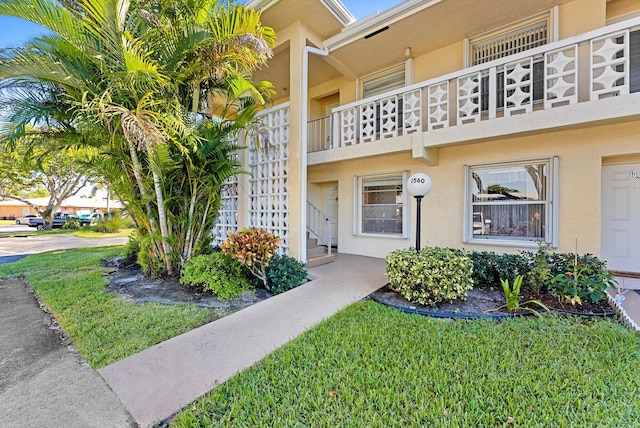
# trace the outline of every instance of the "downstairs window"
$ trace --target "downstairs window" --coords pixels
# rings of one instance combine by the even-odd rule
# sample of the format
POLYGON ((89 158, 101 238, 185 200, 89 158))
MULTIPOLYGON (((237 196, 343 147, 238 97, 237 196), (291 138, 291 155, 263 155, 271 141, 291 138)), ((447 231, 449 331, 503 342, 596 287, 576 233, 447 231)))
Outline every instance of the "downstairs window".
POLYGON ((514 245, 518 246, 540 242, 551 242, 554 248, 557 244, 557 211, 556 206, 557 182, 557 157, 526 161, 478 165, 465 167, 465 207, 464 242, 503 245, 514 245))
POLYGON ((357 220, 354 229, 355 235, 380 235, 394 237, 406 237, 406 211, 404 207, 408 204, 404 185, 406 174, 401 173, 396 175, 366 176, 356 177, 357 195, 357 209, 356 216, 357 220))

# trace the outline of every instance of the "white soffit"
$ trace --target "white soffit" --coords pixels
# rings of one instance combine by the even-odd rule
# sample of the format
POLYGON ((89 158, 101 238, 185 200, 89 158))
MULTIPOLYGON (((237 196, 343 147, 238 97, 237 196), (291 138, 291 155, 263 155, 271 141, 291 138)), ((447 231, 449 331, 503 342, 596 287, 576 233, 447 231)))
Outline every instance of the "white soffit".
MULTIPOLYGON (((352 14, 340 0, 319 0, 319 2, 327 8, 338 21, 342 23, 342 25, 347 26, 357 21, 352 14)), ((275 5, 280 0, 251 0, 245 6, 259 10, 264 11, 275 5)))
POLYGON ((349 44, 355 40, 361 39, 368 34, 373 33, 418 12, 441 2, 443 0, 432 0, 428 1, 420 0, 407 0, 384 12, 372 15, 369 17, 358 21, 344 28, 342 32, 328 39, 324 43, 324 48, 332 51, 349 44))

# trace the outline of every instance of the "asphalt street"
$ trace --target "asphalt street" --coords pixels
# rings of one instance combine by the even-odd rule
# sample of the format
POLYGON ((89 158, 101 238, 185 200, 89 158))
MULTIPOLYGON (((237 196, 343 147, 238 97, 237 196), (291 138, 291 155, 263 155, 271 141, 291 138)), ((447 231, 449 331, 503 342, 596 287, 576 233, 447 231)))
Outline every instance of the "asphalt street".
MULTIPOLYGON (((0 237, 0 263, 8 263, 19 259, 28 255, 64 249, 119 245, 127 244, 128 238, 124 237, 106 238, 82 238, 69 235, 41 235, 37 233, 27 234, 11 237, 0 237)), ((20 233, 22 228, 25 232, 33 232, 33 229, 26 226, 12 225, 2 225, 0 228, 0 234, 13 233, 20 233), (12 232, 5 232, 8 230, 12 232)))

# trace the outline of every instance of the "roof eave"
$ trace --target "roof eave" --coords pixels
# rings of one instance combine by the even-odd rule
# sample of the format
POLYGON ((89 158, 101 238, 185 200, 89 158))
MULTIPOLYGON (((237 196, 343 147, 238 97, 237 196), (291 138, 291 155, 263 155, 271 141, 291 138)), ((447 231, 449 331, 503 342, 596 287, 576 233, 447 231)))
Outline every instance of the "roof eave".
MULTIPOLYGON (((320 1, 344 27, 356 22, 356 18, 352 14, 340 0, 320 0, 320 1)), ((263 11, 273 6, 279 2, 279 0, 251 0, 245 5, 249 8, 255 9, 263 11)))
POLYGON ((384 12, 376 14, 356 22, 344 28, 342 32, 324 41, 324 48, 329 50, 330 52, 345 46, 385 27, 401 20, 419 11, 430 7, 443 1, 444 0, 432 0, 428 1, 422 0, 407 0, 384 12))

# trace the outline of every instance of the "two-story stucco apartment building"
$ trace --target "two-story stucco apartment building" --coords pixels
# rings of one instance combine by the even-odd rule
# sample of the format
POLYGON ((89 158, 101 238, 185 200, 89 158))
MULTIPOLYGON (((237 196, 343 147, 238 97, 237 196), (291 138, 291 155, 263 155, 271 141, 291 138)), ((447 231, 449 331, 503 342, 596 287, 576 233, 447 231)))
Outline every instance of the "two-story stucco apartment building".
POLYGON ((273 105, 260 116, 270 132, 272 148, 266 154, 248 150, 244 159, 251 176, 241 176, 225 190, 225 202, 216 231, 219 237, 241 226, 258 226, 284 237, 283 249, 291 255, 307 261, 307 231, 327 243, 329 230, 333 244, 342 253, 382 257, 392 250, 415 245, 416 203, 405 188, 408 177, 418 171, 430 175, 434 188, 422 201, 421 241, 423 245, 508 252, 535 248, 541 240, 564 252, 591 252, 607 260, 612 270, 640 272, 640 0, 408 0, 387 11, 357 21, 338 0, 254 0, 248 5, 263 11, 263 23, 276 29, 279 40, 272 59, 256 78, 273 81, 277 91, 273 105))

